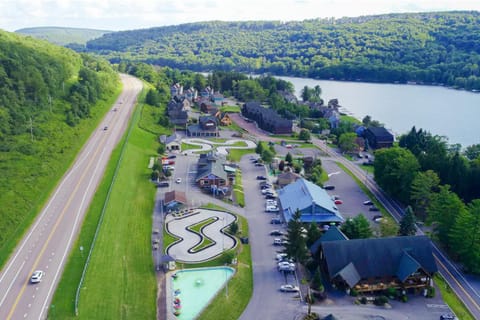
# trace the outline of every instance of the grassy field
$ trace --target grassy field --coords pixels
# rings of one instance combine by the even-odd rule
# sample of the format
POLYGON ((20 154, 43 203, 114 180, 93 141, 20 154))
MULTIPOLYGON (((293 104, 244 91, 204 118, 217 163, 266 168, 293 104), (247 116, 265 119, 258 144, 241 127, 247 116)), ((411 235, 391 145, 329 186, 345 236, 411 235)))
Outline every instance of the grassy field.
POLYGON ((235 174, 235 183, 233 187, 233 191, 235 196, 235 199, 238 205, 243 208, 245 205, 244 194, 243 190, 242 177, 241 173, 239 169, 238 168, 235 174))
POLYGON ((243 156, 247 154, 251 154, 255 153, 255 149, 251 148, 253 149, 230 149, 227 158, 230 162, 231 161, 239 162, 243 156))
MULTIPOLYGON (((78 278, 78 268, 74 267, 78 262, 79 246, 89 242, 93 232, 86 225, 93 224, 104 199, 111 177, 107 175, 90 208, 87 219, 82 230, 53 301, 55 307, 50 313, 50 318, 68 319, 154 319, 156 312, 156 284, 150 240, 155 189, 149 181, 150 171, 147 167, 148 159, 156 154, 156 136, 138 128, 137 124, 140 119, 141 109, 137 108, 133 120, 133 129, 127 142, 116 179, 113 183, 111 196, 106 206, 105 215, 81 292, 78 317, 74 317, 72 290, 76 283, 70 279, 78 278)), ((111 161, 108 170, 109 175, 116 165, 116 161, 111 161)))
POLYGON ((362 124, 362 122, 356 118, 352 116, 345 115, 341 115, 340 118, 341 121, 346 121, 351 122, 357 124, 362 124))
POLYGON ((225 112, 235 113, 239 113, 241 112, 240 107, 241 106, 222 106, 221 108, 220 106, 220 111, 225 112))
POLYGON ((215 243, 214 242, 214 241, 208 237, 204 235, 201 231, 202 228, 216 221, 216 219, 214 218, 209 218, 196 224, 187 227, 187 229, 196 233, 200 236, 202 240, 199 244, 192 248, 192 252, 196 252, 208 247, 215 243))
POLYGON ((436 274, 434 277, 434 280, 442 295, 442 297, 445 302, 453 311, 459 319, 464 320, 473 320, 474 318, 464 305, 458 298, 454 292, 453 292, 445 281, 440 275, 436 274))
POLYGON ((181 149, 182 151, 191 150, 201 149, 201 147, 197 145, 194 145, 182 142, 181 147, 181 149))

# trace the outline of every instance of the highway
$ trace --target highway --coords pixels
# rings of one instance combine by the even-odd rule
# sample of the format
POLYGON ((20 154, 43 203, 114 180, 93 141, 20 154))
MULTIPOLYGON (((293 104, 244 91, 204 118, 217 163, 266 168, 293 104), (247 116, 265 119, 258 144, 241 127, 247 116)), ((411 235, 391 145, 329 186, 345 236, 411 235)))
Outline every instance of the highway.
POLYGON ((17 246, 0 274, 0 319, 46 319, 53 294, 59 281, 71 248, 77 236, 85 214, 94 195, 97 187, 102 178, 112 151, 118 143, 127 128, 137 97, 142 88, 142 84, 139 80, 127 75, 121 75, 123 90, 115 104, 105 116, 98 127, 92 134, 71 166, 52 193, 50 198, 31 226, 17 246), (43 270, 45 274, 41 282, 33 285, 29 282, 31 274, 36 270, 43 270))
MULTIPOLYGON (((480 296, 465 278, 462 273, 445 255, 432 241, 433 254, 438 266, 439 272, 446 281, 450 287, 464 303, 475 319, 480 319, 480 296)), ((359 167, 346 159, 328 147, 325 142, 316 138, 312 138, 312 142, 334 159, 346 167, 361 181, 365 184, 365 185, 391 214, 398 223, 404 212, 403 208, 381 190, 371 176, 369 175, 359 167)), ((417 228, 417 234, 423 235, 423 232, 417 228)))

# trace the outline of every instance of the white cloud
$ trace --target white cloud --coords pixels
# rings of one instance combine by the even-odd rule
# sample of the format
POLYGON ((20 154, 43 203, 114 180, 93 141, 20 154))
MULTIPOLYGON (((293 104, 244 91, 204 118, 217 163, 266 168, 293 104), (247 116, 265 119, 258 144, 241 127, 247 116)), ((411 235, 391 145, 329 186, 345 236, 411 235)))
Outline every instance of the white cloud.
POLYGON ((1 0, 0 5, 0 28, 12 31, 23 27, 44 26, 63 26, 123 30, 210 20, 284 20, 300 20, 320 17, 331 17, 354 16, 395 12, 434 11, 453 10, 480 10, 480 0, 419 0, 415 1, 409 0, 275 0, 183 0, 172 1, 160 0, 34 0, 1 0))

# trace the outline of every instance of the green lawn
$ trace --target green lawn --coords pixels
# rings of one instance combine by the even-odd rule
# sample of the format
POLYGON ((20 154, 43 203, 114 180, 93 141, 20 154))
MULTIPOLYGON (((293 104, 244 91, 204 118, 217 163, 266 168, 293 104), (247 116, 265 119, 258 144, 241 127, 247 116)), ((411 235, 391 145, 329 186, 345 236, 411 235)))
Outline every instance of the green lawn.
POLYGON ((181 146, 181 150, 183 151, 188 150, 194 149, 193 150, 197 149, 201 149, 201 147, 197 145, 194 145, 182 142, 181 146))
POLYGON ((241 106, 222 106, 221 108, 220 106, 220 111, 225 112, 235 113, 239 113, 241 112, 240 107, 241 106))
MULTIPOLYGON (((113 183, 110 198, 105 207, 106 210, 83 286, 81 290, 78 317, 74 317, 72 292, 76 287, 76 282, 71 279, 78 279, 78 254, 80 245, 85 247, 92 235, 92 227, 87 228, 90 224, 94 224, 95 218, 103 204, 111 176, 106 176, 90 208, 87 220, 82 228, 80 239, 76 244, 52 304, 56 306, 50 313, 50 318, 70 319, 156 319, 156 281, 151 250, 152 212, 153 213, 155 189, 149 181, 150 172, 145 165, 149 158, 156 155, 157 136, 138 128, 137 125, 140 119, 141 109, 137 108, 133 120, 133 127, 120 162, 116 178, 113 183)), ((113 156, 108 169, 110 175, 117 162, 113 156)))
POLYGON ((216 219, 214 218, 209 218, 196 224, 187 227, 187 229, 196 233, 200 236, 202 240, 199 244, 192 248, 192 252, 196 252, 206 248, 214 244, 213 240, 206 236, 201 232, 202 228, 216 221, 216 219))
POLYGON ((360 165, 360 168, 372 175, 374 174, 374 166, 372 165, 360 165))
POLYGON ((464 320, 473 320, 474 318, 462 302, 458 298, 456 295, 450 288, 443 278, 438 274, 434 275, 434 280, 437 286, 441 290, 442 297, 445 302, 453 311, 459 319, 464 320))
POLYGON ((340 118, 341 121, 346 121, 351 122, 357 124, 362 124, 362 122, 356 118, 352 116, 345 115, 341 115, 340 118))
POLYGON ((233 187, 233 191, 235 196, 235 199, 238 205, 243 208, 245 205, 244 194, 243 190, 242 177, 241 173, 239 169, 238 168, 235 174, 235 183, 233 187))
POLYGON ((229 152, 227 158, 230 162, 231 161, 239 162, 243 156, 247 154, 251 154, 255 153, 255 149, 251 148, 253 149, 231 149, 227 151, 229 152))

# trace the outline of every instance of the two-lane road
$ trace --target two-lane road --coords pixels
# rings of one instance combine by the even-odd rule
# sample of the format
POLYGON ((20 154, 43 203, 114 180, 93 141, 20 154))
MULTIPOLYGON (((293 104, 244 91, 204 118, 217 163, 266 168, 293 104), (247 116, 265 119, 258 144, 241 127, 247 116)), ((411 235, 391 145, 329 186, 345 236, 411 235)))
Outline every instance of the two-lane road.
POLYGON ((115 105, 108 113, 82 149, 71 167, 62 179, 49 200, 10 258, 0 274, 0 319, 42 319, 46 318, 51 299, 60 277, 73 242, 76 238, 84 216, 103 174, 111 154, 127 127, 138 94, 142 88, 142 83, 135 78, 125 75, 120 75, 124 88, 115 105), (40 284, 30 284, 29 279, 34 270, 43 270, 45 274, 40 284))

